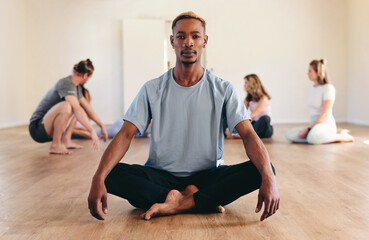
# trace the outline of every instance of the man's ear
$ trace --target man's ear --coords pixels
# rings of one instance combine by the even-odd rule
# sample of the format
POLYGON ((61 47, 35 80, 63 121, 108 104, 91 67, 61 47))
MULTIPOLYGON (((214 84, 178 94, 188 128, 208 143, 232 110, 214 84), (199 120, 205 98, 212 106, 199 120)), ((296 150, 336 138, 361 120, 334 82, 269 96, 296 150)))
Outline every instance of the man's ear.
POLYGON ((87 79, 89 75, 87 74, 89 73, 84 73, 83 75, 83 79, 87 79))
POLYGON ((208 42, 208 37, 206 34, 204 37, 204 42, 203 47, 204 49, 207 44, 208 42))
POLYGON ((170 37, 170 42, 173 49, 174 47, 174 38, 172 34, 170 37))

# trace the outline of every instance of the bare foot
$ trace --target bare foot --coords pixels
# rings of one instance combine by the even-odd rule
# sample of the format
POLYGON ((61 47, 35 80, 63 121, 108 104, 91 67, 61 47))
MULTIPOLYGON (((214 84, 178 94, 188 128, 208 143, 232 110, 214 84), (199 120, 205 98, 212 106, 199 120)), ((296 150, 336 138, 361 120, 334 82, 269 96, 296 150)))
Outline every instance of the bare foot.
POLYGON ((186 196, 192 195, 198 191, 200 190, 194 185, 188 185, 185 189, 181 191, 182 194, 186 196))
POLYGON ((344 142, 354 142, 354 140, 353 136, 349 134, 349 130, 345 129, 342 129, 339 134, 340 138, 339 136, 339 141, 344 142))
MULTIPOLYGON (((200 190, 194 185, 188 185, 185 189, 180 192, 183 194, 183 195, 188 196, 192 195, 198 191, 200 190)), ((225 208, 220 205, 217 208, 216 206, 216 210, 221 213, 225 212, 225 208)))
POLYGON ((64 145, 61 145, 51 144, 49 151, 49 153, 54 154, 67 155, 73 153, 67 149, 64 145))
POLYGON ((72 149, 79 149, 83 148, 83 146, 75 143, 71 141, 65 141, 67 142, 63 142, 63 145, 67 147, 65 148, 72 149))
POLYGON ((222 206, 220 205, 216 207, 216 210, 221 213, 224 213, 225 212, 225 208, 222 206))
POLYGON ((239 134, 233 135, 231 134, 228 128, 227 128, 225 132, 226 138, 229 139, 240 139, 241 138, 239 134))
POLYGON ((157 203, 152 205, 150 209, 141 215, 145 220, 149 220, 153 217, 157 216, 172 215, 183 212, 187 211, 194 208, 196 206, 195 205, 192 194, 191 196, 186 196, 184 195, 180 192, 176 190, 171 190, 168 194, 164 203, 157 203))

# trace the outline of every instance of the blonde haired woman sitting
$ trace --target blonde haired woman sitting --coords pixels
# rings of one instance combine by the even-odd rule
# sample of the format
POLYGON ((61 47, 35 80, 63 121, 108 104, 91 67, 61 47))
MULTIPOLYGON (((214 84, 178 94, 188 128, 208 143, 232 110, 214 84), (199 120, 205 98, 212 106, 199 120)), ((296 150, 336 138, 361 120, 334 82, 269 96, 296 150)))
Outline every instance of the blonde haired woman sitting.
POLYGON ((245 83, 245 91, 248 92, 244 102, 246 107, 251 113, 252 125, 255 131, 260 138, 270 138, 273 134, 273 127, 271 124, 271 105, 270 96, 265 89, 261 82, 259 78, 256 74, 250 74, 244 77, 245 83))
MULTIPOLYGON (((261 82, 259 78, 256 74, 250 74, 244 77, 244 82, 245 80, 244 88, 247 94, 244 103, 250 114, 251 119, 251 123, 255 131, 260 138, 270 138, 273 134, 273 127, 271 124, 271 105, 270 96, 265 89, 261 82)), ((229 130, 227 130, 226 134, 228 138, 239 138, 239 136, 230 134, 229 130)))
POLYGON ((337 134, 337 129, 335 120, 333 116, 332 110, 335 98, 335 88, 328 80, 325 60, 321 59, 322 60, 314 60, 310 62, 308 73, 308 77, 314 84, 311 89, 308 104, 310 111, 310 126, 303 128, 297 128, 287 131, 285 136, 290 142, 297 143, 321 144, 335 142, 353 142, 353 137, 347 133, 347 130, 343 130, 337 134))

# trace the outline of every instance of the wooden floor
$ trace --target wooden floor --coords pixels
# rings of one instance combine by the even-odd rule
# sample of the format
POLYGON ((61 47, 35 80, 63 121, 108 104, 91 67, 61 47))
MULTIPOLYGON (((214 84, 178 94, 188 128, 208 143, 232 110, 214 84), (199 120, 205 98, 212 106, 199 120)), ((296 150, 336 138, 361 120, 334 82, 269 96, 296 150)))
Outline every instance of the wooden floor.
MULTIPOLYGON (((93 153, 88 140, 78 140, 85 148, 81 150, 75 150, 71 156, 48 155, 48 144, 39 144, 32 141, 28 134, 27 127, 20 127, 0 130, 0 239, 151 239, 155 240, 168 239, 296 239, 369 239, 369 145, 364 144, 364 140, 369 140, 369 127, 354 125, 342 124, 338 126, 350 129, 356 140, 354 143, 330 144, 315 146, 290 144, 284 138, 285 130, 299 125, 275 125, 275 135, 270 139, 264 141, 277 172, 277 181, 281 198, 280 209, 276 215, 263 222, 259 222, 260 214, 254 214, 257 197, 256 191, 228 205, 224 214, 186 214, 156 218, 146 222, 140 218, 141 211, 134 208, 125 200, 109 195, 108 200, 109 214, 104 222, 97 220, 90 216, 87 206, 87 197, 92 176, 107 144, 103 144, 99 151, 93 153)), ((125 159, 128 163, 144 163, 148 153, 149 139, 135 139, 125 159)), ((227 164, 234 164, 246 160, 241 140, 226 140, 224 158, 227 164)))

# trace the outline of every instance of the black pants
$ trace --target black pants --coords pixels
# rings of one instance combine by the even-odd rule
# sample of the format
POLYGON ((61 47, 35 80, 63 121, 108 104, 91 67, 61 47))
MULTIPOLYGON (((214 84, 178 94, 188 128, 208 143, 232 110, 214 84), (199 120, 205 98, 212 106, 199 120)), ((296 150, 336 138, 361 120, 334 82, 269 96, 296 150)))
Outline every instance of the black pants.
POLYGON ((260 138, 268 138, 272 136, 273 134, 273 127, 270 123, 271 120, 269 116, 261 116, 258 121, 252 121, 251 123, 255 131, 260 138))
POLYGON ((123 163, 118 163, 106 178, 105 183, 108 192, 128 200, 134 207, 145 209, 150 208, 153 204, 164 202, 169 191, 175 189, 181 191, 187 186, 193 184, 200 190, 194 194, 194 198, 196 209, 200 211, 213 211, 216 207, 220 205, 224 206, 234 201, 240 197, 259 188, 261 184, 261 175, 251 161, 231 166, 222 166, 209 170, 198 172, 188 177, 177 177, 165 171, 139 165, 131 165, 123 163))

